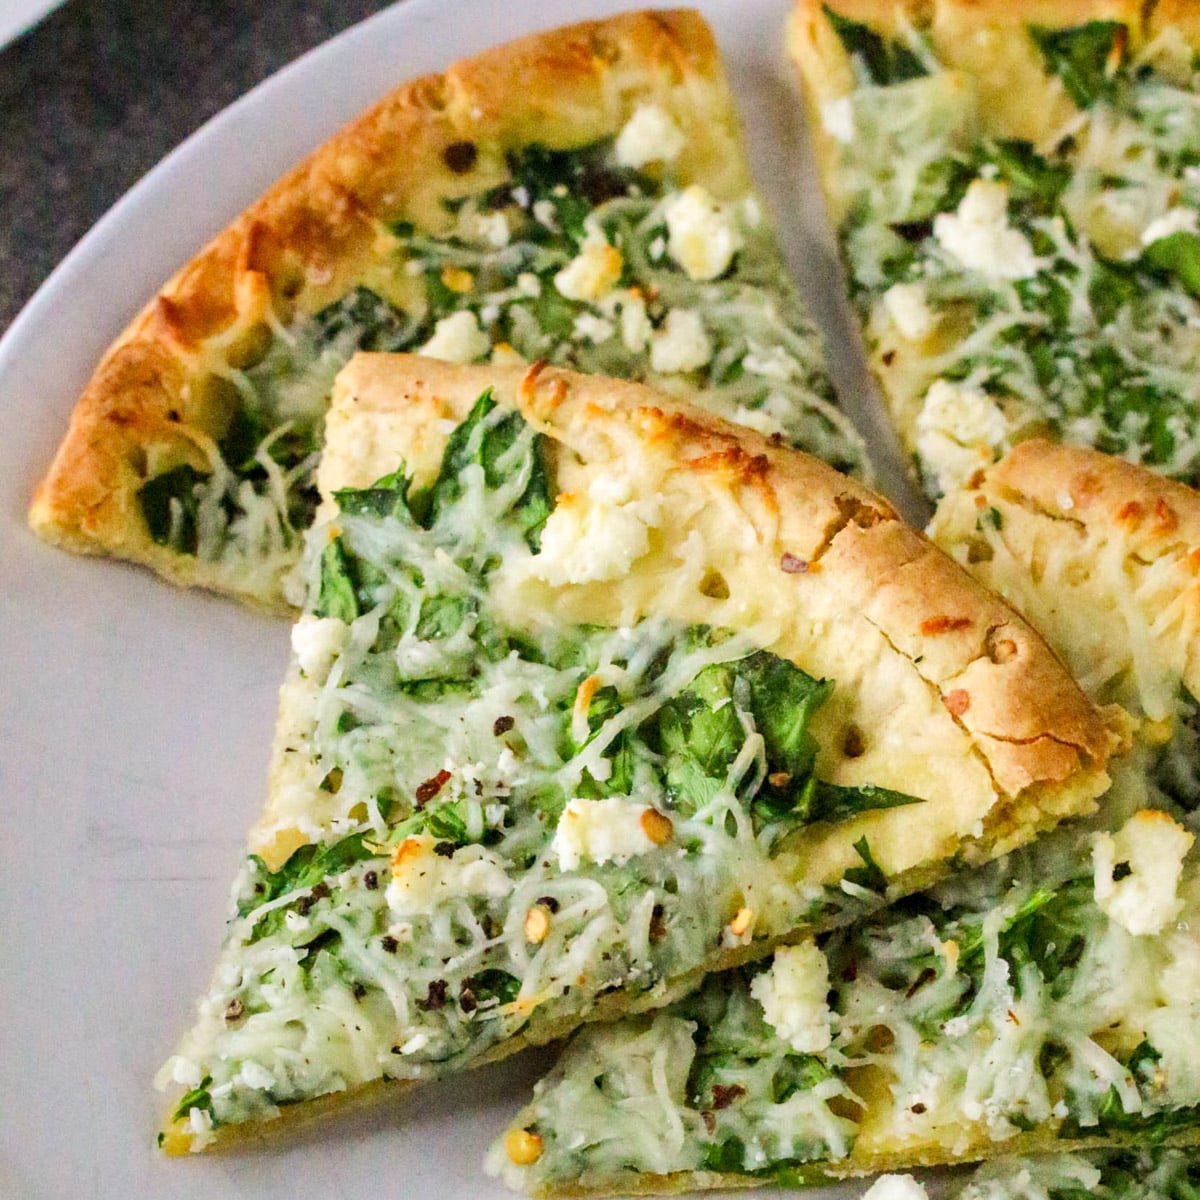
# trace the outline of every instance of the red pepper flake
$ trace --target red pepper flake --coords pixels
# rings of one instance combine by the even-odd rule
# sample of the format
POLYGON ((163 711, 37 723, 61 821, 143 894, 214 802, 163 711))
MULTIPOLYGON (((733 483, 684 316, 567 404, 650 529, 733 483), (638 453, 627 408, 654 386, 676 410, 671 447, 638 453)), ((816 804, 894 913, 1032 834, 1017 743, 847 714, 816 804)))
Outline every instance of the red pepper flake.
POLYGON ((746 1088, 740 1084, 726 1085, 715 1084, 712 1089, 713 1100, 712 1105, 713 1110, 721 1110, 726 1108, 746 1094, 746 1088))
POLYGON ((944 696, 944 705, 953 716, 960 716, 967 711, 970 705, 970 698, 968 692, 964 689, 954 689, 944 696))
POLYGON ((1178 516, 1166 500, 1160 497, 1156 502, 1154 513, 1154 522, 1152 526, 1152 533, 1156 535, 1164 535, 1174 532, 1178 526, 1178 516))
POLYGON ((417 1007, 425 1011, 436 1011, 445 1006, 447 994, 447 981, 440 979, 436 979, 429 982, 426 999, 417 1001, 417 1007))
POLYGON ((1020 1025, 1019 1019, 1012 1009, 1007 1009, 1007 1018, 1015 1025, 1020 1025))
POLYGON ((422 807, 436 796, 452 775, 448 770, 443 769, 434 776, 420 784, 416 789, 415 798, 418 807, 422 807))
POLYGON ((667 928, 664 909, 662 904, 655 904, 652 911, 649 927, 649 936, 651 943, 660 941, 667 935, 667 928))
POLYGON ((785 552, 782 556, 780 562, 780 567, 785 573, 794 574, 800 574, 807 573, 809 569, 809 563, 805 560, 789 552, 785 552))
POLYGON ((712 1134, 716 1131, 717 1122, 714 1113, 708 1110, 702 1110, 701 1115, 704 1124, 708 1133, 712 1134))
POLYGON ((957 631, 969 628, 972 623, 969 617, 952 617, 945 614, 924 619, 919 626, 922 636, 932 636, 944 633, 957 631))

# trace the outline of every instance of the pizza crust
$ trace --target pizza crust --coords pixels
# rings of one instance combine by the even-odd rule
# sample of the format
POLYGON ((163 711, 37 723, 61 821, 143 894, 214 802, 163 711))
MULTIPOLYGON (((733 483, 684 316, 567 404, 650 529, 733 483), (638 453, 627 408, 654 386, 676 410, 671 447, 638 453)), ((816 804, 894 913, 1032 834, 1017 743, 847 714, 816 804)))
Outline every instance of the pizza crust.
POLYGON ((1155 722, 1171 716, 1180 680, 1193 696, 1200 696, 1200 492, 1142 468, 1099 452, 1037 440, 1021 443, 1004 460, 976 477, 968 487, 943 499, 930 528, 931 537, 969 565, 973 574, 1019 607, 1068 658, 1068 663, 1092 693, 1116 699, 1155 722), (989 508, 1000 514, 1000 529, 979 523, 979 514, 989 508))
POLYGON ((150 475, 184 463, 203 468, 233 413, 220 381, 251 355, 272 321, 317 311, 360 282, 393 297, 404 282, 372 277, 372 249, 388 222, 404 220, 436 234, 451 220, 441 200, 475 192, 506 179, 505 151, 535 141, 557 148, 577 147, 616 133, 639 104, 651 102, 671 112, 686 136, 686 148, 675 165, 684 183, 700 180, 719 200, 743 194, 750 187, 738 126, 714 41, 704 21, 691 10, 630 13, 529 36, 399 87, 295 167, 167 282, 107 351, 74 408, 66 436, 32 501, 29 524, 45 540, 80 553, 113 555, 147 566, 177 584, 203 586, 278 609, 282 602, 258 581, 239 579, 217 563, 178 553, 151 540, 136 493, 150 475), (464 157, 449 149, 466 142, 476 149, 470 168, 456 172, 464 157))

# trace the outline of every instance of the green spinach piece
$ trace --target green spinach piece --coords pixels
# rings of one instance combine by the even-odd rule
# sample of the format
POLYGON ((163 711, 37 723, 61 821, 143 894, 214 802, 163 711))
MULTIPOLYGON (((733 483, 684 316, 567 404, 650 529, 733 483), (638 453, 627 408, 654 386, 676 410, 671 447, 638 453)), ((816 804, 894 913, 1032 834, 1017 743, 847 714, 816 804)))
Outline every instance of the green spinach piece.
MULTIPOLYGON (((273 873, 258 856, 250 856, 255 872, 252 897, 238 903, 238 917, 248 917, 258 908, 289 893, 313 887, 325 879, 376 855, 364 845, 365 832, 359 832, 333 843, 309 843, 300 847, 273 873)), ((262 927, 271 923, 272 917, 282 919, 282 908, 270 911, 256 925, 254 941, 266 932, 262 927)))
POLYGON ((1143 260, 1154 269, 1173 275, 1190 295, 1200 297, 1200 234, 1184 231, 1178 231, 1151 243, 1143 252, 1143 260))
MULTIPOLYGON (((467 418, 456 427, 448 440, 438 475, 427 491, 410 497, 410 504, 426 528, 431 527, 442 512, 451 507, 462 496, 461 473, 469 465, 477 463, 482 467, 486 486, 496 488, 505 480, 500 460, 518 441, 527 430, 526 422, 517 411, 507 412, 498 419, 488 419, 497 406, 490 388, 479 397, 467 418)), ((541 530, 553 506, 545 460, 544 436, 534 433, 530 439, 531 470, 528 482, 513 509, 517 525, 534 551, 539 548, 541 530)))
POLYGON ((370 351, 398 351, 412 348, 418 335, 418 324, 371 289, 360 285, 318 312, 312 320, 322 342, 330 343, 351 333, 355 349, 370 351))
POLYGON ((208 1113, 211 1117, 213 1113, 213 1101, 209 1090, 213 1083, 211 1075, 204 1077, 196 1087, 186 1092, 181 1098, 172 1116, 173 1121, 186 1120, 191 1110, 197 1108, 208 1113))
POLYGON ((1031 142, 1021 139, 1003 139, 990 143, 984 150, 985 159, 995 164, 1001 177, 1008 183, 1010 196, 1013 201, 1039 215, 1052 215, 1071 178, 1071 170, 1066 164, 1053 163, 1038 153, 1031 142))
POLYGON ((359 605, 351 569, 350 559, 342 538, 336 537, 329 541, 322 553, 320 563, 320 579, 317 601, 313 608, 314 615, 321 618, 333 617, 350 625, 360 614, 359 605))
POLYGON ((825 4, 823 11, 846 51, 857 63, 870 83, 880 86, 886 86, 925 76, 928 72, 921 60, 912 50, 898 42, 884 37, 867 26, 841 15, 825 4))
POLYGON ((197 523, 199 504, 195 489, 210 478, 209 474, 199 472, 189 464, 182 464, 148 480, 138 491, 138 497, 151 537, 157 544, 167 546, 180 553, 196 555, 198 546, 198 530, 197 523), (173 522, 172 502, 178 505, 178 523, 173 522))
POLYGON ((410 484, 402 466, 395 471, 385 475, 365 489, 341 489, 334 492, 334 498, 341 512, 353 516, 365 516, 398 519, 411 524, 411 514, 406 500, 410 484))
MULTIPOLYGON (((531 213, 536 202, 545 201, 553 205, 557 227, 577 239, 582 238, 586 219, 596 207, 612 199, 640 192, 651 196, 660 189, 649 176, 635 170, 614 166, 610 160, 611 138, 582 147, 562 150, 535 143, 506 155, 511 180, 484 194, 480 205, 485 209, 495 209, 514 204, 531 213)), ((530 232, 532 239, 546 240, 552 232, 535 223, 530 232)))
POLYGON ((875 861, 867 837, 863 836, 853 845, 864 865, 846 870, 843 877, 849 882, 865 889, 882 894, 886 893, 887 885, 887 877, 875 861))
POLYGON ((1060 30, 1031 24, 1029 31, 1049 70, 1060 78, 1068 94, 1082 108, 1087 108, 1102 100, 1111 101, 1116 95, 1116 76, 1114 68, 1123 60, 1128 28, 1120 22, 1099 20, 1060 30))

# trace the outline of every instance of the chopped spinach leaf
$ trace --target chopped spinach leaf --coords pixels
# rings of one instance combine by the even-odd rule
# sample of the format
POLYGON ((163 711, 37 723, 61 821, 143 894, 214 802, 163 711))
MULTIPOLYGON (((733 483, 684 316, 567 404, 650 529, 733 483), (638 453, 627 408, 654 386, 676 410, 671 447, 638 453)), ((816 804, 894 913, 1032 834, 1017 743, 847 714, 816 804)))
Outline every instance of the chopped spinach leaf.
POLYGON ((1190 294, 1200 297, 1200 233, 1180 231, 1154 241, 1144 251, 1143 258, 1147 264, 1156 269, 1173 275, 1190 294))
POLYGON ((395 471, 383 476, 366 489, 340 489, 333 494, 341 512, 349 515, 397 519, 408 521, 411 517, 407 501, 409 483, 402 466, 395 471))
POLYGON ((319 593, 313 611, 315 616, 336 618, 350 624, 359 616, 359 604, 351 572, 350 561, 342 537, 334 537, 326 546, 321 556, 319 593))
POLYGON ((854 848, 862 861, 864 866, 847 869, 844 874, 844 878, 851 883, 868 890, 884 894, 888 886, 886 876, 875 860, 865 835, 855 843, 854 848))
POLYGON ((910 49, 899 42, 882 36, 865 24, 843 17, 826 4, 824 12, 846 51, 855 61, 868 80, 875 85, 885 86, 924 76, 929 74, 921 59, 910 49))
POLYGON ((213 1101, 209 1090, 213 1081, 211 1076, 205 1076, 195 1088, 189 1090, 182 1096, 171 1118, 176 1121, 186 1120, 191 1110, 196 1108, 213 1115, 213 1101))
MULTIPOLYGON (((428 528, 435 523, 440 513, 452 507, 462 494, 461 475, 465 468, 476 463, 482 467, 486 485, 494 489, 504 483, 507 464, 501 465, 527 428, 524 419, 515 411, 507 412, 497 419, 490 417, 497 406, 489 388, 481 395, 466 419, 457 426, 448 439, 439 473, 427 492, 410 498, 413 509, 428 528)), ((533 434, 529 446, 530 464, 529 479, 513 510, 517 524, 532 549, 536 550, 540 543, 540 532, 552 508, 550 487, 545 462, 544 436, 533 434)))
POLYGON ((197 521, 199 506, 196 488, 210 477, 188 464, 182 464, 148 480, 139 490, 138 497, 151 536, 154 541, 182 553, 194 555, 197 551, 198 541, 197 521))
POLYGON ((416 323, 371 289, 360 285, 319 311, 312 320, 323 341, 330 342, 351 333, 355 348, 368 351, 398 351, 412 348, 415 343, 416 323))
POLYGON ((1116 92, 1115 69, 1123 58, 1127 37, 1127 30, 1124 24, 1112 21, 1091 21, 1083 25, 1062 29, 1030 25, 1030 34, 1044 59, 1048 70, 1059 77, 1071 98, 1083 109, 1101 100, 1111 100, 1116 92))

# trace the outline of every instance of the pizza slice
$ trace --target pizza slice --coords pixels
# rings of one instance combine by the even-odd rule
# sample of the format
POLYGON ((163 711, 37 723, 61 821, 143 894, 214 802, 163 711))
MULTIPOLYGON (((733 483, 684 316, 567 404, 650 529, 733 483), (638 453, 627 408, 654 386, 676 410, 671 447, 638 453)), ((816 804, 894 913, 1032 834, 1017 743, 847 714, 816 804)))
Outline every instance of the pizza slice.
POLYGON ((398 88, 287 175, 167 283, 107 352, 76 406, 67 435, 33 501, 30 523, 46 539, 78 552, 108 554, 145 564, 176 583, 203 586, 271 607, 299 601, 287 585, 317 501, 314 474, 333 377, 355 350, 413 351, 454 362, 545 360, 590 372, 652 381, 856 473, 867 471, 862 441, 834 404, 818 336, 796 296, 749 178, 733 105, 712 36, 698 14, 681 11, 627 14, 528 37, 398 88))
POLYGON ((1196 773, 1199 721, 1200 494, 1146 470, 1093 452, 1032 440, 942 503, 931 529, 938 543, 1037 622, 1098 700, 1119 702, 1137 723, 1132 752, 1112 764, 1113 786, 1095 819, 1065 824, 1027 847, 842 929, 776 951, 773 960, 717 977, 665 1012, 594 1028, 578 1035, 490 1157, 489 1167, 514 1186, 539 1195, 620 1194, 773 1183, 800 1185, 878 1171, 1094 1145, 1200 1143, 1200 846, 1200 777, 1196 773))
POLYGON ((308 541, 306 610, 294 628, 267 809, 252 836, 223 953, 196 1023, 161 1078, 177 1091, 163 1145, 196 1150, 397 1082, 429 1079, 561 1036, 581 1022, 659 1006, 693 989, 704 972, 762 957, 780 937, 835 925, 939 877, 951 863, 978 863, 1093 805, 1106 786, 1111 730, 1033 629, 863 487, 830 467, 643 387, 543 367, 460 367, 408 356, 358 355, 338 377, 319 477, 324 510, 308 541))
POLYGON ((874 371, 926 492, 935 499, 1022 440, 1038 435, 1115 454, 1190 483, 1200 480, 1200 225, 1200 18, 1191 0, 1145 5, 1132 0, 1009 4, 951 0, 798 0, 789 28, 790 48, 803 76, 822 179, 874 371))
MULTIPOLYGON (((965 1178, 959 1177, 933 1194, 950 1200, 1081 1200, 1088 1196, 1101 1200, 1189 1200, 1200 1186, 1200 1164, 1191 1150, 1151 1147, 1138 1150, 1112 1150, 999 1159, 980 1166, 965 1178)), ((926 1185, 908 1174, 880 1175, 864 1193, 862 1200, 932 1200, 926 1185)))

